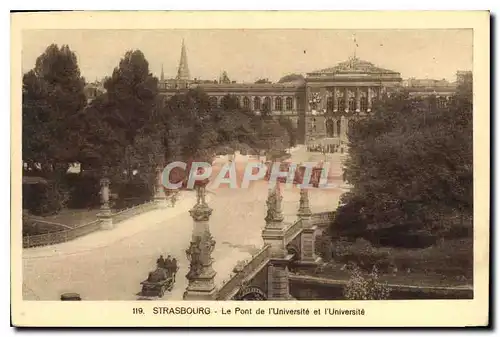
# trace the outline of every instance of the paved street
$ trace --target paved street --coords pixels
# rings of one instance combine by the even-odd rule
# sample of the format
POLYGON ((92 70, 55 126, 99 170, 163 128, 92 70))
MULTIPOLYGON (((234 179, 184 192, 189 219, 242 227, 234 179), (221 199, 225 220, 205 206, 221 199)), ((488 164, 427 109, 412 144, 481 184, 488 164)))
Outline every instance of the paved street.
MULTIPOLYGON (((23 253, 23 295, 26 300, 58 300, 61 293, 68 292, 79 292, 84 300, 133 300, 138 298, 141 283, 154 268, 157 257, 161 254, 170 255, 178 259, 180 266, 173 292, 165 294, 164 299, 180 300, 187 285, 186 275, 188 263, 185 253, 191 239, 192 221, 187 210, 194 204, 194 196, 192 192, 184 192, 182 199, 176 207, 151 211, 120 223, 112 231, 100 231, 69 242, 48 247, 25 249, 23 253)), ((253 182, 248 189, 238 189, 220 188, 209 193, 209 204, 214 210, 210 220, 211 231, 217 243, 213 253, 214 267, 217 273, 216 282, 219 286, 223 280, 228 279, 231 271, 238 261, 249 258, 253 252, 262 246, 261 231, 265 225, 264 220, 266 209, 267 185, 265 181, 253 182)), ((313 212, 332 210, 337 206, 341 190, 337 188, 328 190, 310 190, 310 202, 313 212)), ((298 207, 299 189, 283 190, 283 207, 286 221, 293 221, 298 207)), ((340 174, 340 155, 330 155, 332 170, 340 174)), ((294 162, 305 161, 306 154, 300 151, 294 155, 294 162)), ((242 170, 245 164, 238 161, 238 171, 242 170)))

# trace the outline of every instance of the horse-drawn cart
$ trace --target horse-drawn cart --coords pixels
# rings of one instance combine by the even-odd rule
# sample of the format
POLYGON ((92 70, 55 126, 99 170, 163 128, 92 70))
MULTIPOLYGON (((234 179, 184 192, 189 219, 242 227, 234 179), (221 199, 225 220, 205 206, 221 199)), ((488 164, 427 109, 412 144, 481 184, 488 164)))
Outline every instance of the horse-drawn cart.
POLYGON ((150 273, 148 279, 142 282, 141 281, 142 289, 142 296, 159 297, 163 297, 166 291, 171 291, 175 282, 175 278, 178 268, 175 269, 175 271, 169 271, 163 268, 157 268, 155 271, 150 273))

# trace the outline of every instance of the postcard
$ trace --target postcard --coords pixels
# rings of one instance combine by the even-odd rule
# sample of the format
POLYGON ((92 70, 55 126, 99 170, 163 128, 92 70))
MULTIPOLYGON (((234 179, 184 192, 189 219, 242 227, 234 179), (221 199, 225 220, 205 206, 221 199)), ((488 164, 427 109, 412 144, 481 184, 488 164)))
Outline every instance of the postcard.
POLYGON ((490 106, 489 11, 421 12, 293 12, 279 11, 175 12, 114 12, 12 13, 12 25, 11 274, 12 325, 20 327, 247 327, 389 327, 484 326, 489 324, 489 266, 490 106))

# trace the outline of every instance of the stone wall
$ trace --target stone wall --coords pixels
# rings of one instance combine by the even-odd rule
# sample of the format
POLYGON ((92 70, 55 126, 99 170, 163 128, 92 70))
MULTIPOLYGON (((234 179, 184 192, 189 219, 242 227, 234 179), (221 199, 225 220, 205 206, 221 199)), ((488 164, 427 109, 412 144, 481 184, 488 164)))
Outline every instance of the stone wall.
MULTIPOLYGON (((345 281, 326 280, 322 281, 312 277, 306 280, 304 276, 296 277, 290 275, 290 294, 298 300, 345 300, 343 292, 345 281)), ((388 284, 391 290, 390 299, 395 300, 426 299, 473 299, 473 289, 453 287, 435 287, 413 286, 388 284)))

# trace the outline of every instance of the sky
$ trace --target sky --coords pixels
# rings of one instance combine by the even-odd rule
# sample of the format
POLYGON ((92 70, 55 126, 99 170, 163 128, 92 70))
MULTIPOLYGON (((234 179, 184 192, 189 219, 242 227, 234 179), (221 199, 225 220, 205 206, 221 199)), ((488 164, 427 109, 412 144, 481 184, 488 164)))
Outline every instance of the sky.
POLYGON ((127 50, 139 49, 144 53, 152 73, 159 77, 163 65, 166 78, 175 77, 179 63, 182 40, 185 42, 189 67, 192 78, 211 80, 218 78, 222 71, 226 71, 230 79, 240 82, 253 82, 258 79, 265 78, 275 81, 287 74, 294 73, 304 74, 319 69, 331 67, 346 60, 356 52, 357 57, 373 63, 377 66, 400 72, 403 78, 426 78, 455 80, 456 70, 472 70, 473 34, 472 29, 420 30, 304 30, 291 29, 269 30, 215 30, 211 29, 199 30, 69 30, 27 30, 23 31, 22 64, 23 73, 32 69, 38 56, 52 43, 60 45, 66 44, 75 52, 82 75, 90 82, 110 75, 127 50))

